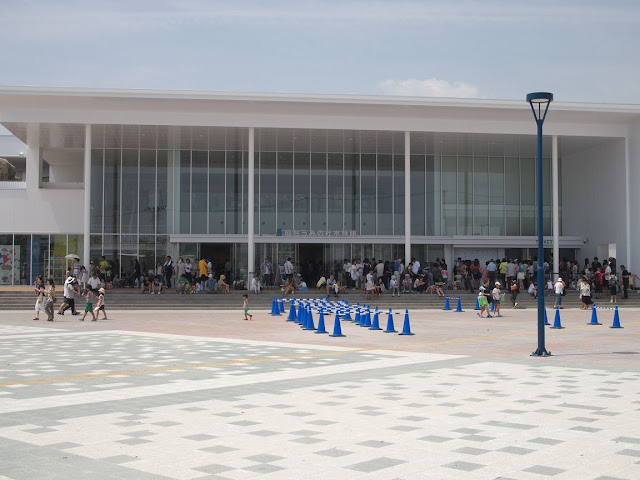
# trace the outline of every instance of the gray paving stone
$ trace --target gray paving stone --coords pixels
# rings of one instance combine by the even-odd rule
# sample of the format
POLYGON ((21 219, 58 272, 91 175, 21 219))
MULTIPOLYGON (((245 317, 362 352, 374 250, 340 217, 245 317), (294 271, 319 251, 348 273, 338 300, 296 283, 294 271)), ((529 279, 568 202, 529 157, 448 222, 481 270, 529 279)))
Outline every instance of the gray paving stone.
POLYGON ((474 471, 481 468, 485 467, 486 465, 471 463, 472 462, 456 461, 442 466, 444 467, 457 470, 468 471, 474 471))
POLYGON ((405 463, 405 461, 386 457, 380 457, 374 459, 343 467, 349 469, 366 473, 370 473, 405 463))
POLYGON ((238 449, 222 445, 215 445, 208 447, 199 449, 199 450, 212 453, 220 454, 234 451, 238 450, 238 449))
POLYGON ((189 440, 198 441, 204 441, 214 439, 219 437, 207 434, 196 434, 194 435, 190 435, 182 437, 189 440))
POLYGON ((519 455, 525 455, 534 452, 536 450, 519 447, 511 446, 509 446, 496 450, 501 452, 519 455))
POLYGON ((248 457, 244 457, 246 461, 247 460, 248 460, 261 463, 268 463, 277 461, 282 460, 283 460, 287 457, 283 457, 267 454, 258 454, 260 455, 255 455, 248 457))
POLYGON ((241 468, 243 470, 265 474, 271 473, 282 470, 286 468, 266 463, 255 465, 241 468))
POLYGON ((453 440, 453 438, 434 435, 430 435, 423 437, 417 439, 420 440, 436 443, 443 443, 448 441, 453 440))
POLYGON ((522 470, 525 472, 548 476, 553 476, 557 475, 566 471, 567 470, 545 466, 538 465, 522 470))
POLYGON ((207 473, 214 474, 222 473, 234 470, 236 468, 225 465, 219 464, 210 464, 203 466, 193 468, 193 470, 200 471, 207 473))
POLYGON ((535 438, 530 440, 527 440, 527 442, 540 444, 554 446, 564 442, 561 440, 559 440, 541 437, 540 437, 535 438))
POLYGON ((480 455, 482 454, 491 452, 491 450, 482 449, 470 447, 465 447, 454 450, 454 452, 461 453, 469 455, 480 455))
POLYGON ((320 455, 337 458, 353 454, 354 452, 347 451, 334 448, 331 449, 314 452, 315 454, 320 455))
POLYGON ((635 444, 640 444, 640 438, 634 437, 618 437, 613 439, 613 441, 624 443, 635 444))
POLYGON ((640 457, 640 450, 630 449, 625 449, 618 452, 615 452, 619 455, 631 456, 636 457, 640 457))

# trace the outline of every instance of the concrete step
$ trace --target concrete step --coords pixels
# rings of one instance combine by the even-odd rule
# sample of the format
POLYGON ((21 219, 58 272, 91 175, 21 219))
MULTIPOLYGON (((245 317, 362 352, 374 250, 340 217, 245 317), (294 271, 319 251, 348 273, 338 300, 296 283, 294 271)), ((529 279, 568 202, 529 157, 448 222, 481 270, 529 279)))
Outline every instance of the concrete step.
MULTIPOLYGON (((233 291, 229 294, 204 294, 181 295, 169 290, 160 295, 142 294, 133 289, 114 289, 107 292, 107 307, 113 310, 153 310, 240 309, 242 305, 242 295, 246 291, 233 291)), ((444 309, 445 299, 432 294, 404 294, 399 297, 393 297, 386 291, 381 297, 372 299, 365 297, 363 292, 350 290, 339 297, 352 303, 368 304, 381 309, 444 309)), ((9 291, 4 289, 0 291, 0 310, 32 310, 36 299, 34 293, 29 291, 9 291)), ((270 311, 272 298, 280 298, 281 291, 276 290, 266 290, 260 295, 250 294, 251 309, 270 311)), ((450 308, 455 310, 457 305, 457 296, 461 298, 462 309, 474 309, 476 302, 476 295, 465 292, 450 292, 450 308)), ((577 308, 581 304, 576 292, 570 291, 563 299, 563 307, 568 308, 577 308)), ((632 291, 628 300, 619 299, 618 303, 620 307, 640 307, 640 295, 632 291)), ((519 308, 537 308, 537 300, 527 294, 520 294, 518 298, 519 308)), ((291 298, 322 298, 327 296, 317 291, 298 292, 291 298)), ((608 297, 603 297, 600 301, 594 300, 602 306, 611 306, 608 297)), ((545 306, 553 306, 556 297, 545 297, 545 306)), ((511 309, 511 304, 508 294, 503 308, 511 309)), ((76 298, 76 304, 84 308, 84 298, 76 298)), ((288 311, 288 302, 284 307, 288 311)), ((60 304, 60 298, 56 305, 60 304)))

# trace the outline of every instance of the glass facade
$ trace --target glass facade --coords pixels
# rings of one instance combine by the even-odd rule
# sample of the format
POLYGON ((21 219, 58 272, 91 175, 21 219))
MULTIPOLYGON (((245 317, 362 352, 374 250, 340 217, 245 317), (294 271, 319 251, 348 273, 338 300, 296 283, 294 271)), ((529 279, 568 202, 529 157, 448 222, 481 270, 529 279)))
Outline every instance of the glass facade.
MULTIPOLYGON (((411 215, 406 219, 404 132, 256 128, 255 133, 255 186, 254 224, 257 265, 267 255, 279 261, 300 254, 295 245, 319 244, 324 264, 332 264, 345 258, 370 257, 390 259, 403 253, 405 221, 411 223, 412 252, 424 259, 445 255, 443 244, 433 245, 433 237, 466 236, 535 236, 535 136, 483 135, 412 132, 410 161, 411 215), (322 242, 318 236, 331 238, 322 242)), ((91 208, 91 257, 108 256, 126 268, 136 255, 146 271, 168 253, 201 255, 201 242, 230 245, 228 252, 239 274, 247 271, 246 258, 248 207, 248 129, 213 127, 94 126, 92 143, 91 208), (180 236, 180 248, 171 237, 180 236)), ((545 184, 545 235, 551 235, 551 193, 548 180, 545 184)), ((544 159, 545 175, 550 175, 550 145, 545 145, 544 159)))
POLYGON ((83 258, 83 235, 51 234, 1 234, 0 239, 0 285, 29 285, 33 284, 37 276, 41 275, 45 278, 53 278, 58 285, 62 283, 66 277, 67 268, 71 265, 70 260, 65 259, 66 255, 75 254, 83 258))

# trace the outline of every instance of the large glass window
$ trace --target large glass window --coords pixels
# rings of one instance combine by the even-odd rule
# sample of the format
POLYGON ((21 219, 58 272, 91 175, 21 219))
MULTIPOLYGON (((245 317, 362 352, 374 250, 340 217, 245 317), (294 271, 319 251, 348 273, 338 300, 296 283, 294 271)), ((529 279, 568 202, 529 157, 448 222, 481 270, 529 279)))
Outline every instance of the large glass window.
POLYGON ((360 167, 359 156, 355 154, 344 154, 344 230, 350 231, 354 230, 359 233, 360 211, 360 203, 359 199, 360 191, 360 167))
POLYGON ((473 234, 478 235, 485 236, 489 235, 489 184, 488 161, 488 157, 474 157, 474 204, 473 208, 474 216, 474 223, 473 234))
POLYGON ((225 211, 226 205, 225 190, 226 186, 225 179, 225 152, 217 151, 211 151, 209 157, 209 233, 214 234, 225 234, 225 211))
POLYGON ((208 211, 208 204, 207 200, 208 192, 208 152, 204 151, 193 151, 192 156, 191 189, 192 187, 191 204, 191 234, 203 234, 207 233, 208 211))
POLYGON ((155 214, 157 202, 156 195, 156 152, 153 150, 140 150, 140 182, 139 205, 139 233, 155 233, 155 214))
POLYGON ((156 219, 156 232, 159 234, 168 232, 168 219, 170 218, 167 211, 168 207, 169 195, 173 195, 173 191, 170 187, 169 182, 169 152, 165 150, 157 150, 157 184, 156 188, 157 196, 156 219))
POLYGON ((91 182, 90 231, 93 232, 102 232, 103 214, 103 183, 104 179, 103 160, 104 150, 92 150, 91 171, 91 182))
MULTIPOLYGON (((361 235, 376 235, 376 209, 377 205, 376 198, 376 154, 361 154, 361 235)), ((371 148, 375 149, 375 137, 368 139, 374 144, 371 148)))
POLYGON ((395 235, 404 235, 405 221, 405 198, 404 194, 405 190, 404 185, 404 155, 393 155, 393 226, 395 235))
POLYGON ((228 151, 226 157, 226 196, 227 200, 226 217, 226 234, 237 234, 242 233, 242 185, 242 152, 238 151, 228 151))
POLYGON ((442 169, 441 177, 442 199, 442 222, 441 226, 443 235, 457 235, 457 218, 456 214, 457 206, 457 164, 456 157, 444 156, 442 159, 441 169, 442 169))
POLYGON ((105 150, 104 161, 104 233, 114 233, 120 231, 120 150, 105 150))
POLYGON ((282 230, 293 230, 293 153, 278 153, 277 162, 277 216, 278 228, 282 230))
POLYGON ((473 235, 473 160, 471 156, 459 156, 458 159, 458 222, 457 235, 473 235))
POLYGON ((122 174, 121 179, 122 185, 121 189, 122 207, 121 228, 120 233, 138 233, 138 213, 139 209, 138 200, 138 150, 127 149, 122 151, 122 174))
POLYGON ((316 231, 318 230, 325 231, 328 229, 327 222, 327 155, 324 153, 312 153, 311 158, 311 196, 310 200, 311 206, 311 229, 316 231))
POLYGON ((343 222, 343 157, 343 153, 329 153, 328 158, 327 184, 328 228, 333 231, 342 231, 344 227, 343 222))
POLYGON ((378 154, 377 159, 377 211, 378 215, 377 228, 378 235, 393 235, 393 189, 394 185, 393 176, 393 168, 392 155, 388 154, 378 154))
POLYGON ((411 200, 411 231, 412 235, 426 235, 425 210, 425 157, 422 155, 411 155, 411 174, 410 178, 411 200))
POLYGON ((256 231, 260 234, 276 234, 276 154, 273 152, 260 152, 259 163, 260 166, 259 175, 255 177, 257 181, 259 189, 258 204, 259 214, 255 216, 259 219, 260 224, 256 231))
POLYGON ((496 158, 489 158, 490 176, 490 234, 498 236, 504 235, 505 229, 504 200, 504 157, 496 158))
POLYGON ((310 214, 310 153, 294 153, 294 183, 293 187, 294 193, 294 230, 308 231, 310 227, 309 212, 310 214))
POLYGON ((191 211, 191 151, 180 151, 179 180, 180 189, 179 198, 179 215, 178 219, 179 223, 179 232, 186 234, 192 233, 190 225, 191 221, 190 215, 191 211))

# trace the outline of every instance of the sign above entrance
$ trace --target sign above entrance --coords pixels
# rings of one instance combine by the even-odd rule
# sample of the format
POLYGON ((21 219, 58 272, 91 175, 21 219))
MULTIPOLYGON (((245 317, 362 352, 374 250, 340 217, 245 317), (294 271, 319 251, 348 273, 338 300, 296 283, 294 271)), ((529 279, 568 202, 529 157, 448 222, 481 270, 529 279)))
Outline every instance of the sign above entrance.
POLYGON ((320 237, 355 237, 357 233, 356 230, 296 230, 278 229, 277 233, 279 237, 280 236, 285 236, 320 237))

